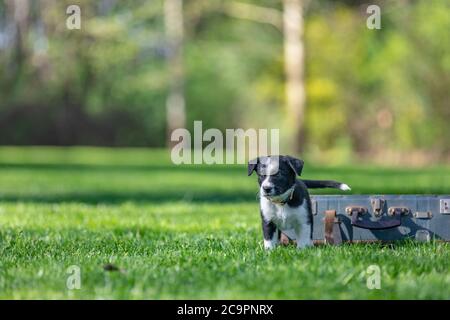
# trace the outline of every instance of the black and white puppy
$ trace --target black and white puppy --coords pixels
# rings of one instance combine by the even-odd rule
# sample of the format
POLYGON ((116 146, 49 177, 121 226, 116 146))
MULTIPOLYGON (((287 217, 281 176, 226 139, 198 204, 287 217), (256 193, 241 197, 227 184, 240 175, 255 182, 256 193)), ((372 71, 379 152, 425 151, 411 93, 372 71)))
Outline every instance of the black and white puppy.
POLYGON ((304 163, 302 160, 289 156, 270 156, 266 157, 260 157, 248 163, 248 173, 249 177, 255 170, 258 175, 258 180, 260 187, 260 211, 261 215, 265 249, 272 249, 278 244, 281 231, 291 239, 296 239, 298 248, 302 248, 314 245, 312 241, 313 229, 313 220, 310 197, 308 192, 308 188, 337 188, 343 190, 351 190, 348 185, 336 181, 314 180, 300 180, 296 178, 301 174, 304 163))

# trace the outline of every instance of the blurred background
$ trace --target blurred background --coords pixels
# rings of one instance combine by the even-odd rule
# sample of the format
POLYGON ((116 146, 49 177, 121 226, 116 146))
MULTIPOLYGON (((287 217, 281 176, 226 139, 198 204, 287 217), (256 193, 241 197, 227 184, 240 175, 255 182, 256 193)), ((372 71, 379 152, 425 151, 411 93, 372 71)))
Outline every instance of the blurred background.
MULTIPOLYGON (((323 248, 297 254, 289 249, 275 252, 269 256, 262 254, 257 177, 248 177, 245 165, 175 165, 170 157, 170 133, 182 126, 192 131, 195 120, 203 120, 203 129, 280 129, 281 153, 299 156, 305 160, 302 178, 344 181, 353 188, 348 194, 439 194, 450 195, 450 0, 342 1, 319 0, 0 0, 0 299, 213 299, 247 298, 328 299, 445 299, 450 297, 450 246, 436 242, 413 245, 409 241, 394 247, 323 248), (367 290, 364 276, 367 266, 375 262, 383 269, 383 290, 367 290), (68 267, 80 266, 83 284, 80 290, 68 290, 68 267), (368 5, 378 5, 381 10, 381 29, 367 28, 368 5), (72 5, 80 6, 80 30, 67 27, 76 26, 77 13, 72 5), (111 265, 121 272, 111 272, 111 265)), ((343 194, 339 189, 311 190, 313 194, 343 194)))
POLYGON ((194 120, 203 120, 203 128, 281 128, 282 153, 306 154, 309 159, 336 164, 360 161, 397 165, 420 165, 450 162, 450 36, 450 3, 445 0, 360 1, 302 0, 136 0, 130 1, 104 0, 56 1, 0 0, 0 145, 52 145, 63 146, 82 145, 163 148, 169 146, 168 136, 175 127, 192 128, 194 120), (68 6, 74 4, 81 7, 81 30, 69 30, 66 26, 68 6), (366 27, 368 4, 378 4, 381 9, 381 30, 366 27))

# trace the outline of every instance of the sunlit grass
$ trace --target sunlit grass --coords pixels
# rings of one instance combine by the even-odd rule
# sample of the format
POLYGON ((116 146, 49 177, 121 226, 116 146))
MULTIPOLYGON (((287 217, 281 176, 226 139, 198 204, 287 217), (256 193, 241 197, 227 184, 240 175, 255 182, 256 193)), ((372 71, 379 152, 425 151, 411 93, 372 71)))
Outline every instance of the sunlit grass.
MULTIPOLYGON (((262 249, 255 177, 247 177, 245 166, 190 166, 176 167, 170 164, 166 151, 92 149, 0 148, 0 298, 94 298, 99 299, 122 298, 297 298, 381 299, 450 298, 450 246, 444 243, 419 244, 412 242, 403 242, 393 246, 371 245, 347 245, 340 247, 321 247, 300 251, 292 247, 279 248, 269 254, 262 249), (368 265, 377 264, 381 270, 381 290, 369 290, 366 285, 368 265), (72 265, 81 267, 81 290, 67 290, 67 268, 72 265), (106 272, 102 268, 108 262, 120 267, 121 272, 106 272)), ((342 180, 351 185, 354 193, 450 193, 450 169, 445 167, 427 168, 422 170, 366 167, 320 168, 307 163, 304 170, 305 177, 342 180)))

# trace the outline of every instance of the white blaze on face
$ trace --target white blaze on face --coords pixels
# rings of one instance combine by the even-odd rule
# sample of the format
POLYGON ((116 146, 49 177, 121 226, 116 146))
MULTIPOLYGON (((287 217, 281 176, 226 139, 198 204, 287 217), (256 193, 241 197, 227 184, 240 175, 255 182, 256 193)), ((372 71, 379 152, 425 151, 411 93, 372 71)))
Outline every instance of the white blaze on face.
POLYGON ((262 173, 267 176, 266 177, 261 185, 261 189, 265 188, 273 188, 274 186, 272 182, 270 181, 270 177, 278 172, 279 168, 279 163, 278 159, 275 159, 269 158, 267 166, 265 170, 266 171, 262 173))

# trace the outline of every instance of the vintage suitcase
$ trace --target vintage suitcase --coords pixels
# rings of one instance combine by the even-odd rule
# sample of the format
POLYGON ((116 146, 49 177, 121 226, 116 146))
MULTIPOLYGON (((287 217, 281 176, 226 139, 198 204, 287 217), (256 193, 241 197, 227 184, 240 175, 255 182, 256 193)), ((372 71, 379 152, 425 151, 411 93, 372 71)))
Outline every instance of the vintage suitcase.
MULTIPOLYGON (((421 241, 428 241, 432 239, 450 241, 450 195, 324 195, 311 196, 312 202, 312 209, 314 217, 314 225, 313 238, 315 243, 321 243, 338 244, 342 242, 391 241, 406 239, 413 239, 421 241)), ((282 235, 282 241, 286 242, 286 238, 282 235)))

